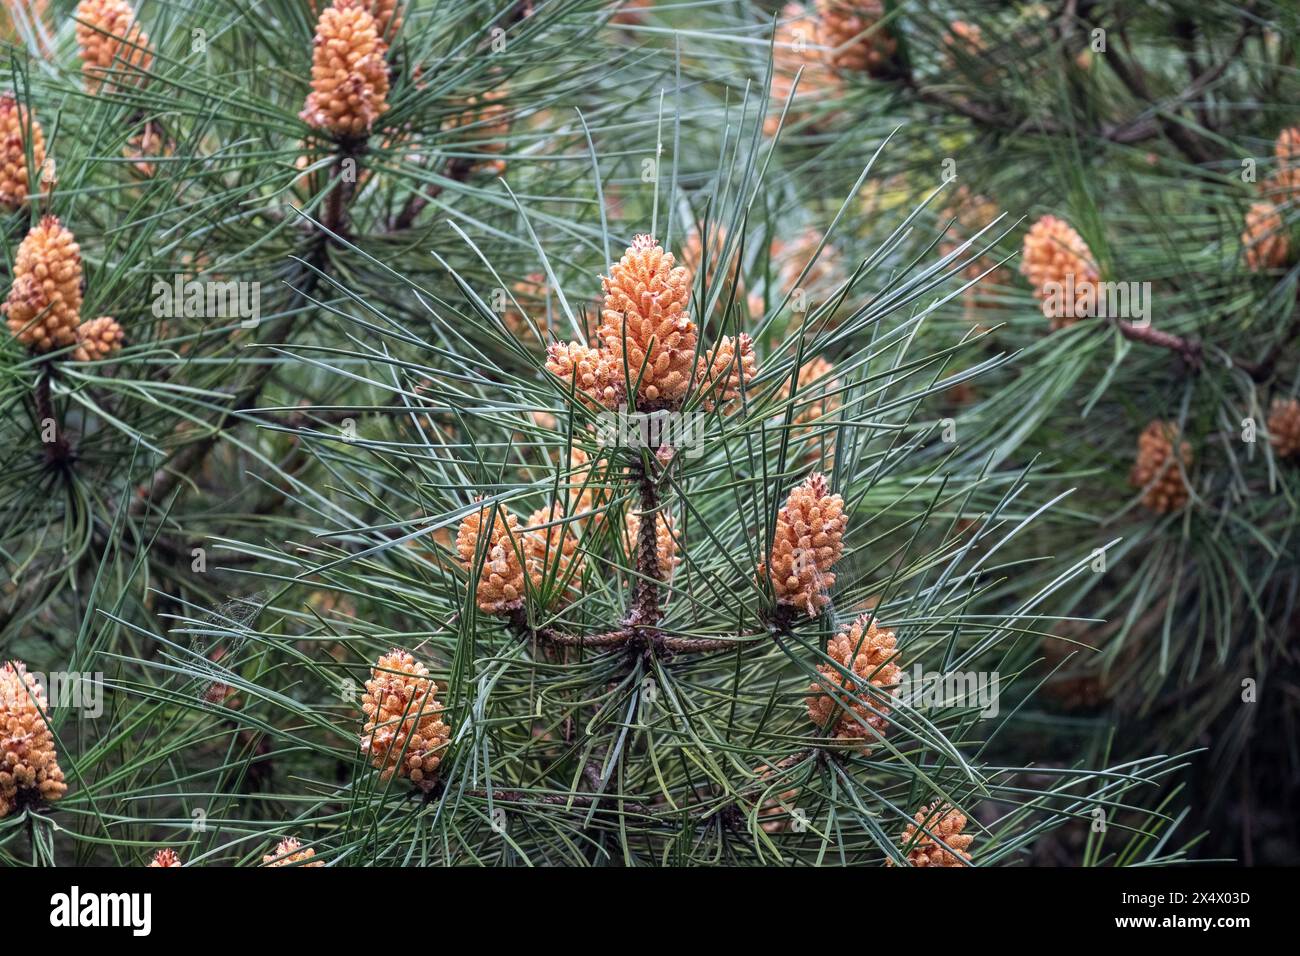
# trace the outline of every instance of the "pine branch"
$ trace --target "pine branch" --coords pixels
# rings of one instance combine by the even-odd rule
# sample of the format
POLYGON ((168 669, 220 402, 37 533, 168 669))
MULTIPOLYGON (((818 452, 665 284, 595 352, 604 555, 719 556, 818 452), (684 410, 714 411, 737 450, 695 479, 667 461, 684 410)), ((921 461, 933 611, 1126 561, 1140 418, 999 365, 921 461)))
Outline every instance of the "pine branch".
MULTIPOLYGON (((272 362, 258 366, 227 408, 219 416, 205 436, 184 446, 173 459, 156 472, 149 487, 143 489, 131 508, 139 516, 149 510, 150 502, 167 501, 181 484, 191 482, 217 444, 227 424, 245 420, 245 414, 256 409, 262 392, 277 368, 272 362)), ((327 266, 329 245, 340 240, 347 228, 348 204, 353 194, 353 184, 348 182, 347 163, 361 154, 365 144, 353 139, 337 140, 335 160, 332 165, 334 182, 326 206, 326 214, 304 271, 305 287, 299 294, 309 298, 320 283, 320 273, 327 266)), ((276 325, 272 338, 278 340, 288 339, 297 323, 298 316, 290 313, 276 325)))
POLYGON ((1137 326, 1127 321, 1115 319, 1114 324, 1124 337, 1132 341, 1172 351, 1179 355, 1188 368, 1196 368, 1201 364, 1202 347, 1199 341, 1156 329, 1150 326, 1137 326))
POLYGON ((631 469, 631 480, 636 483, 639 495, 639 516, 636 566, 637 572, 632 609, 627 624, 635 630, 654 627, 661 618, 660 596, 662 576, 658 555, 658 526, 660 519, 660 507, 655 480, 642 459, 634 463, 631 469))
POLYGON ((73 453, 62 423, 56 416, 51 396, 52 362, 42 362, 39 373, 35 390, 36 420, 38 434, 42 435, 46 421, 54 424, 54 440, 50 442, 43 442, 46 465, 57 468, 65 466, 71 461, 73 453))

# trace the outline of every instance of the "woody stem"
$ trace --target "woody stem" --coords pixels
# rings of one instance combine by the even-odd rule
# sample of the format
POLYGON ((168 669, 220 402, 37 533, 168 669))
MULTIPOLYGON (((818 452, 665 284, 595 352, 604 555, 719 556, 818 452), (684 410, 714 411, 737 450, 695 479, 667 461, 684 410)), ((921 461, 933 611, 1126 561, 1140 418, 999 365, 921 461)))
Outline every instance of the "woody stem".
POLYGON ((46 462, 51 465, 57 465, 67 460, 70 456, 70 448, 62 427, 55 414, 51 394, 51 381, 52 373, 50 363, 45 363, 39 373, 35 390, 36 418, 37 429, 43 441, 46 462), (52 441, 44 442, 44 430, 47 422, 52 422, 54 426, 54 436, 52 441))
POLYGON ((1201 355, 1201 345, 1198 341, 1155 329, 1149 326, 1138 326, 1122 320, 1116 320, 1115 325, 1122 335, 1129 340, 1167 349, 1178 353, 1189 366, 1197 365, 1201 355))
POLYGON ((347 207, 355 186, 355 179, 351 182, 345 177, 346 165, 349 160, 355 161, 364 147, 364 141, 344 140, 339 142, 335 161, 332 166, 332 177, 335 181, 328 197, 323 224, 331 233, 342 235, 347 227, 347 207))
POLYGON ((661 570, 659 564, 657 534, 659 504, 656 483, 642 462, 632 469, 639 486, 640 500, 636 568, 638 574, 630 623, 634 626, 654 626, 661 618, 660 595, 661 570))

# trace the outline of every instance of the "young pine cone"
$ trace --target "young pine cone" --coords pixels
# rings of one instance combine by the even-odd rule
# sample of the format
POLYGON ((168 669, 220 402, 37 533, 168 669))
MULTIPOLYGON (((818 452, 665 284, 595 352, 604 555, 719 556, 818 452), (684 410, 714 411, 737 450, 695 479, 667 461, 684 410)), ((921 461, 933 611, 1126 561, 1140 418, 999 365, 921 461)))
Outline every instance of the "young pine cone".
MULTIPOLYGON (((783 387, 781 395, 783 400, 794 400, 794 414, 792 422, 795 427, 794 437, 798 438, 812 434, 821 420, 830 416, 841 407, 842 401, 837 391, 840 387, 840 380, 832 378, 833 366, 825 358, 817 357, 799 369, 797 384, 797 392, 793 392, 788 380, 783 387)), ((826 433, 821 436, 826 445, 827 456, 833 455, 834 434, 826 433)), ((819 458, 821 449, 811 448, 805 456, 806 461, 819 458)))
MULTIPOLYGON (((670 516, 660 511, 656 525, 656 556, 659 580, 670 581, 677 566, 682 562, 677 553, 677 545, 670 516)), ((625 543, 630 553, 635 555, 640 541, 640 516, 629 508, 625 520, 625 543)))
POLYGON ((787 124, 800 121, 809 110, 819 105, 836 101, 841 83, 838 77, 828 66, 819 49, 817 21, 801 4, 789 3, 784 6, 773 36, 773 68, 768 105, 768 113, 764 121, 764 135, 772 137, 779 131, 783 110, 787 124))
POLYGON ((149 70, 153 55, 148 36, 137 23, 135 12, 126 0, 82 0, 77 9, 75 33, 81 56, 87 92, 96 93, 107 84, 109 89, 139 81, 138 72, 149 70))
POLYGON ((809 718, 818 728, 827 728, 837 739, 862 742, 863 753, 869 752, 869 744, 887 731, 889 708, 878 694, 867 689, 868 684, 888 696, 894 695, 902 677, 902 669, 896 662, 896 639, 893 631, 880 628, 870 614, 864 614, 833 637, 828 643, 827 656, 840 667, 822 663, 817 669, 821 679, 812 684, 806 702, 809 718))
POLYGON ((486 507, 467 516, 460 524, 456 541, 457 551, 466 569, 472 571, 479 556, 479 548, 483 549, 483 565, 479 573, 476 601, 479 609, 485 613, 503 615, 522 607, 525 592, 524 571, 520 552, 518 518, 508 514, 498 505, 487 540, 480 546, 480 540, 490 509, 486 507))
POLYGON ((14 266, 14 281, 7 298, 0 308, 13 335, 32 351, 45 352, 76 343, 80 320, 82 271, 80 249, 71 232, 64 227, 56 217, 46 216, 26 236, 19 247, 14 266))
POLYGON ((835 577, 831 570, 843 553, 842 539, 848 522, 843 512, 844 502, 840 495, 830 493, 825 476, 814 473, 793 490, 779 512, 769 561, 759 564, 759 577, 770 579, 778 604, 800 608, 812 617, 829 603, 828 591, 834 585, 835 577))
POLYGON ((1284 230, 1283 221, 1277 206, 1270 202, 1253 203, 1246 214, 1245 227, 1241 239, 1245 252, 1246 265, 1252 271, 1259 272, 1282 267, 1287 264, 1290 253, 1288 238, 1284 230))
POLYGON ((587 394, 601 404, 606 404, 606 394, 616 395, 615 381, 621 385, 621 375, 614 381, 610 381, 610 375, 613 371, 605 357, 597 350, 579 342, 551 343, 547 348, 546 368, 567 386, 571 385, 580 394, 587 394))
POLYGON ((124 341, 124 334, 122 328, 112 317, 103 316, 81 323, 76 330, 77 347, 72 354, 75 361, 98 361, 116 353, 121 349, 124 341))
POLYGON ((12 212, 25 204, 31 189, 31 169, 41 170, 45 162, 45 145, 41 126, 27 109, 19 104, 12 93, 0 93, 0 205, 12 212), (27 166, 27 141, 30 130, 32 167, 27 166))
POLYGON ((291 866, 324 867, 324 861, 308 862, 316 854, 313 848, 301 849, 301 843, 295 837, 288 837, 279 842, 272 853, 264 856, 262 861, 264 866, 276 867, 291 866))
POLYGON ((157 172, 158 164, 155 159, 172 155, 172 144, 165 139, 160 125, 148 121, 136 133, 132 134, 123 150, 124 157, 130 160, 135 171, 143 177, 151 177, 157 172))
POLYGON ((63 773, 58 764, 54 738, 42 714, 47 708, 45 693, 21 662, 11 661, 0 667, 0 819, 17 810, 21 803, 58 800, 67 792, 63 773))
POLYGON ((361 138, 367 136, 375 123, 388 109, 387 97, 389 89, 388 69, 385 60, 387 46, 380 36, 375 19, 361 0, 337 0, 320 15, 314 40, 311 92, 299 117, 312 126, 346 138, 361 138))
POLYGON ((1087 245, 1079 234, 1066 222, 1048 214, 1035 222, 1024 239, 1020 272, 1027 278, 1041 302, 1044 315, 1050 319, 1053 330, 1069 326, 1095 310, 1096 283, 1100 280, 1099 270, 1087 245), (1069 294, 1072 281, 1074 302, 1067 302, 1063 297, 1069 294), (1091 308, 1088 304, 1088 299, 1095 303, 1091 308))
POLYGON ((819 17, 821 45, 830 48, 829 61, 834 68, 843 72, 859 72, 878 77, 888 75, 898 43, 885 28, 877 26, 885 13, 881 0, 817 0, 816 6, 819 17))
POLYGON ((679 403, 690 385, 696 355, 696 327, 687 314, 692 282, 688 269, 675 265, 674 257, 647 235, 637 235, 621 260, 601 279, 605 295, 602 322, 597 331, 607 381, 602 398, 607 407, 617 407, 620 397, 637 384, 637 410, 651 410, 679 403), (633 381, 624 383, 625 368, 633 381))
POLYGON ((725 335, 720 340, 718 346, 700 357, 697 375, 704 408, 711 411, 718 406, 725 406, 739 398, 742 392, 752 383, 758 372, 751 337, 745 333, 740 333, 735 340, 725 335))
POLYGON ((729 260, 724 264, 723 259, 726 252, 727 230, 722 226, 714 226, 709 232, 707 252, 699 227, 692 229, 683 242, 681 252, 681 264, 692 277, 704 271, 706 285, 710 287, 716 284, 721 273, 725 272, 724 286, 735 285, 741 278, 741 263, 738 249, 733 249, 729 260))
MULTIPOLYGON (((508 90, 502 86, 478 96, 470 96, 465 100, 463 112, 451 119, 447 126, 448 130, 462 130, 463 134, 460 139, 467 142, 467 147, 481 154, 503 153, 507 147, 505 141, 510 132, 509 108, 504 101, 508 95, 508 90)), ((463 171, 499 176, 505 172, 506 164, 504 160, 480 158, 471 159, 463 157, 455 161, 462 164, 463 171)))
POLYGON ((530 585, 536 592, 550 579, 554 585, 559 585, 551 600, 553 604, 564 596, 563 591, 571 590, 581 575, 583 561, 578 538, 574 531, 574 521, 565 515, 564 510, 557 502, 546 508, 539 509, 530 516, 522 537, 525 565, 530 585))
POLYGON ((547 301, 549 294, 549 285, 544 273, 537 272, 529 274, 513 285, 511 301, 506 303, 502 315, 502 321, 508 331, 518 340, 533 344, 546 341, 550 325, 547 315, 547 301))
POLYGON ((1300 167, 1300 126, 1286 128, 1279 134, 1275 142, 1274 153, 1280 167, 1287 169, 1300 167))
POLYGON ((917 811, 914 824, 908 824, 904 831, 902 841, 910 864, 915 867, 963 867, 971 858, 968 850, 975 837, 962 833, 968 818, 953 806, 935 804, 917 811), (923 827, 938 838, 940 843, 923 831, 923 827))
POLYGON ((1267 422, 1270 442, 1278 458, 1288 458, 1300 456, 1300 401, 1295 398, 1279 398, 1273 400, 1267 422))
POLYGON ((165 848, 156 852, 150 863, 148 864, 148 868, 159 868, 182 867, 182 862, 178 855, 171 848, 165 848))
MULTIPOLYGON (((840 257, 835 248, 828 244, 823 245, 823 235, 816 228, 806 228, 790 240, 775 237, 770 246, 770 258, 779 264, 780 292, 794 296, 796 288, 814 296, 827 296, 843 282, 844 272, 840 257)), ((794 311, 808 311, 797 307, 794 311)))
MULTIPOLYGON (((984 196, 973 193, 963 184, 955 191, 952 202, 943 214, 945 219, 951 218, 955 221, 948 233, 953 238, 940 242, 940 254, 946 256, 956 253, 963 243, 970 240, 999 216, 999 209, 993 201, 984 196)), ((964 282, 979 281, 963 291, 962 295, 968 319, 974 320, 976 310, 990 306, 989 286, 997 284, 1006 284, 1009 275, 1004 267, 997 265, 997 260, 988 255, 980 255, 971 260, 962 270, 961 277, 964 282)), ((978 248, 978 244, 986 244, 992 234, 985 233, 961 254, 968 259, 978 248)))
POLYGON ((1189 499, 1189 492, 1183 477, 1183 469, 1190 469, 1193 458, 1191 445, 1185 441, 1180 441, 1176 459, 1173 443, 1179 436, 1178 427, 1173 423, 1157 420, 1151 422, 1139 437, 1137 458, 1130 475, 1130 485, 1143 490, 1142 503, 1156 513, 1167 513, 1183 507, 1189 499))
POLYGON ((362 697, 362 710, 367 718, 360 739, 360 749, 381 772, 381 779, 388 780, 394 775, 407 778, 427 791, 434 784, 434 774, 440 763, 450 735, 449 727, 441 718, 443 710, 436 697, 437 684, 428 678, 428 669, 403 650, 394 649, 379 658, 362 697))

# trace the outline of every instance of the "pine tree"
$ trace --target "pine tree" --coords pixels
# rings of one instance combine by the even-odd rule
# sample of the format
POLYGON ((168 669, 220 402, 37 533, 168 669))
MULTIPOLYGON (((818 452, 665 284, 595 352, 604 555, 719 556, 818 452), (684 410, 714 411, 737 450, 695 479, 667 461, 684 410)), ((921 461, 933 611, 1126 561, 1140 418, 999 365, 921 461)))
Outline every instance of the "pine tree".
MULTIPOLYGON (((898 129, 868 199, 878 208, 929 199, 913 248, 921 249, 939 232, 958 296, 917 338, 936 342, 964 327, 982 338, 984 355, 1016 355, 1001 373, 929 407, 954 418, 960 456, 972 466, 1036 465, 1042 500, 1069 490, 1068 504, 1052 511, 1044 534, 1027 534, 1017 559, 1047 553, 1091 559, 1091 573, 1055 593, 1042 610, 1059 618, 1034 654, 1047 681, 1039 702, 1077 745, 1096 732, 1099 746, 1117 730, 1122 754, 1207 745, 1209 753, 1190 776, 1201 825, 1224 855, 1248 858, 1271 834, 1222 827, 1227 814, 1261 821, 1294 799, 1294 754, 1274 730, 1295 720, 1297 460, 1291 438, 1297 392, 1296 100, 1290 68, 1296 53, 1297 11, 1289 3, 1138 5, 1097 1, 1066 5, 884 4, 868 32, 794 52, 773 50, 776 72, 831 70, 839 94, 818 97, 818 115, 788 112, 778 148, 788 163, 828 170, 846 153, 845 141, 898 129), (887 35, 895 47, 888 71, 850 69, 826 47, 881 42, 887 35)), ((1025 566, 1007 584, 1016 595, 1054 576, 1025 566)), ((816 7, 804 10, 818 36, 840 29, 816 7)))
MULTIPOLYGON (((1087 358, 1084 321, 1054 331, 995 240, 1010 227, 966 218, 944 236, 941 163, 915 200, 906 178, 980 129, 971 90, 934 97, 925 70, 988 69, 998 32, 974 21, 927 53, 920 40, 934 21, 891 4, 824 4, 794 14, 817 34, 769 47, 751 40, 783 25, 752 7, 539 2, 154 3, 29 4, 6 48, 11 99, 3 101, 7 336, 0 350, 4 487, 0 649, 51 678, 49 699, 3 702, 25 726, 40 718, 45 779, 14 779, 14 810, 0 824, 0 859, 147 865, 736 864, 1007 865, 1047 852, 1052 831, 1096 831, 1071 862, 1106 865, 1181 861, 1188 845, 1171 782, 1189 759, 1165 744, 1119 759, 1085 746, 1063 759, 1022 716, 1037 684, 1026 668, 1038 643, 1094 589, 1092 548, 1077 547, 1087 515, 1058 486, 1086 464, 1060 459, 1047 409, 1068 407, 1087 358), (790 55, 814 58, 825 95, 801 101, 790 55), (958 117, 956 134, 919 121, 928 108, 958 117), (1027 403, 1025 392, 1055 362, 1051 394, 1027 403), (990 344, 1005 333, 1033 343, 1019 356, 990 344), (886 128, 901 111, 919 114, 897 134, 886 128), (1015 333, 990 330, 1016 309, 1015 333)), ((1205 460, 1205 418, 1163 414, 1151 481, 1205 460)), ((1210 341, 1161 325, 1113 341, 1209 369, 1210 341)), ((1063 208, 1102 278, 1115 274, 1104 228, 1063 208)), ((1121 380, 1140 380, 1121 364, 1093 403, 1114 424, 1121 380)), ((1178 488, 1166 516, 1146 526, 1178 543, 1178 488)), ((1190 232, 1220 225, 1199 197, 1190 232)), ((1292 434, 1284 402, 1269 433, 1292 434)), ((1131 460, 1144 420, 1122 440, 1131 460)), ((1139 607, 1121 590, 1103 603, 1139 607)))

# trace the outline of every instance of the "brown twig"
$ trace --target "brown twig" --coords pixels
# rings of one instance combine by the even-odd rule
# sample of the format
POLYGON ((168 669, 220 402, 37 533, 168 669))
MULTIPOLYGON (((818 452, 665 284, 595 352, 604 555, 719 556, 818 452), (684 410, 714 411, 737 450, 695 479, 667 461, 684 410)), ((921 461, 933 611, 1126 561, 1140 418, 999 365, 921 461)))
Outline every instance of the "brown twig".
MULTIPOLYGON (((409 196, 400 213, 389 222, 389 232, 398 232, 410 229, 416 219, 432 200, 441 195, 445 188, 443 183, 435 183, 423 192, 414 192, 409 196)), ((467 181, 475 165, 474 160, 464 157, 457 157, 449 160, 445 174, 446 178, 454 182, 462 183, 467 181)))
POLYGON ((533 636, 548 643, 563 647, 607 648, 625 645, 633 635, 626 628, 591 634, 574 634, 550 628, 539 628, 530 632, 533 636))
POLYGON ((707 653, 731 650, 745 647, 750 645, 736 638, 683 638, 667 636, 661 636, 657 641, 658 646, 674 654, 707 653))
POLYGON ((638 575, 634 591, 633 607, 628 622, 634 628, 654 627, 661 618, 660 597, 662 570, 659 566, 657 529, 660 509, 657 488, 653 475, 647 470, 643 461, 639 461, 632 469, 633 478, 638 483, 640 507, 636 565, 638 575))
MULTIPOLYGON (((1199 367, 1203 358, 1203 348, 1200 341, 1147 327, 1140 327, 1121 320, 1115 320, 1115 327, 1129 340, 1170 350, 1180 355, 1189 368, 1199 367)), ((1254 382, 1264 382, 1274 374, 1277 363, 1288 345, 1300 336, 1300 296, 1298 296, 1296 309, 1291 322, 1287 328, 1258 361, 1253 362, 1240 360, 1232 356, 1227 356, 1231 366, 1245 372, 1254 382)))
POLYGON ((35 390, 36 422, 38 433, 43 443, 46 463, 52 467, 61 467, 72 458, 71 448, 61 423, 55 414, 51 394, 51 381, 53 373, 51 363, 45 362, 40 369, 35 390), (53 440, 49 442, 44 441, 45 422, 52 422, 54 426, 53 440))
MULTIPOLYGON (((1159 103, 1151 96, 1140 76, 1113 51, 1105 55, 1104 60, 1136 97, 1147 102, 1151 109, 1119 122, 1103 124, 1092 132, 1095 138, 1123 145, 1132 145, 1155 137, 1163 133, 1189 158, 1196 162, 1204 161, 1205 155, 1196 138, 1172 117, 1173 113, 1192 102, 1214 83, 1238 57, 1253 28, 1248 18, 1229 53, 1220 61, 1197 75, 1177 94, 1159 103)), ((922 101, 965 117, 989 129, 1014 132, 1032 129, 1049 136, 1064 134, 1067 130, 1062 124, 1045 117, 1023 117, 1004 110, 986 108, 963 96, 953 96, 940 91, 921 87, 909 72, 902 76, 904 84, 922 101)))
POLYGON ((1115 320, 1114 324, 1124 337, 1129 340, 1169 350, 1178 354, 1190 369, 1200 366, 1202 352, 1201 343, 1197 340, 1158 330, 1150 326, 1138 326, 1124 320, 1115 320))

